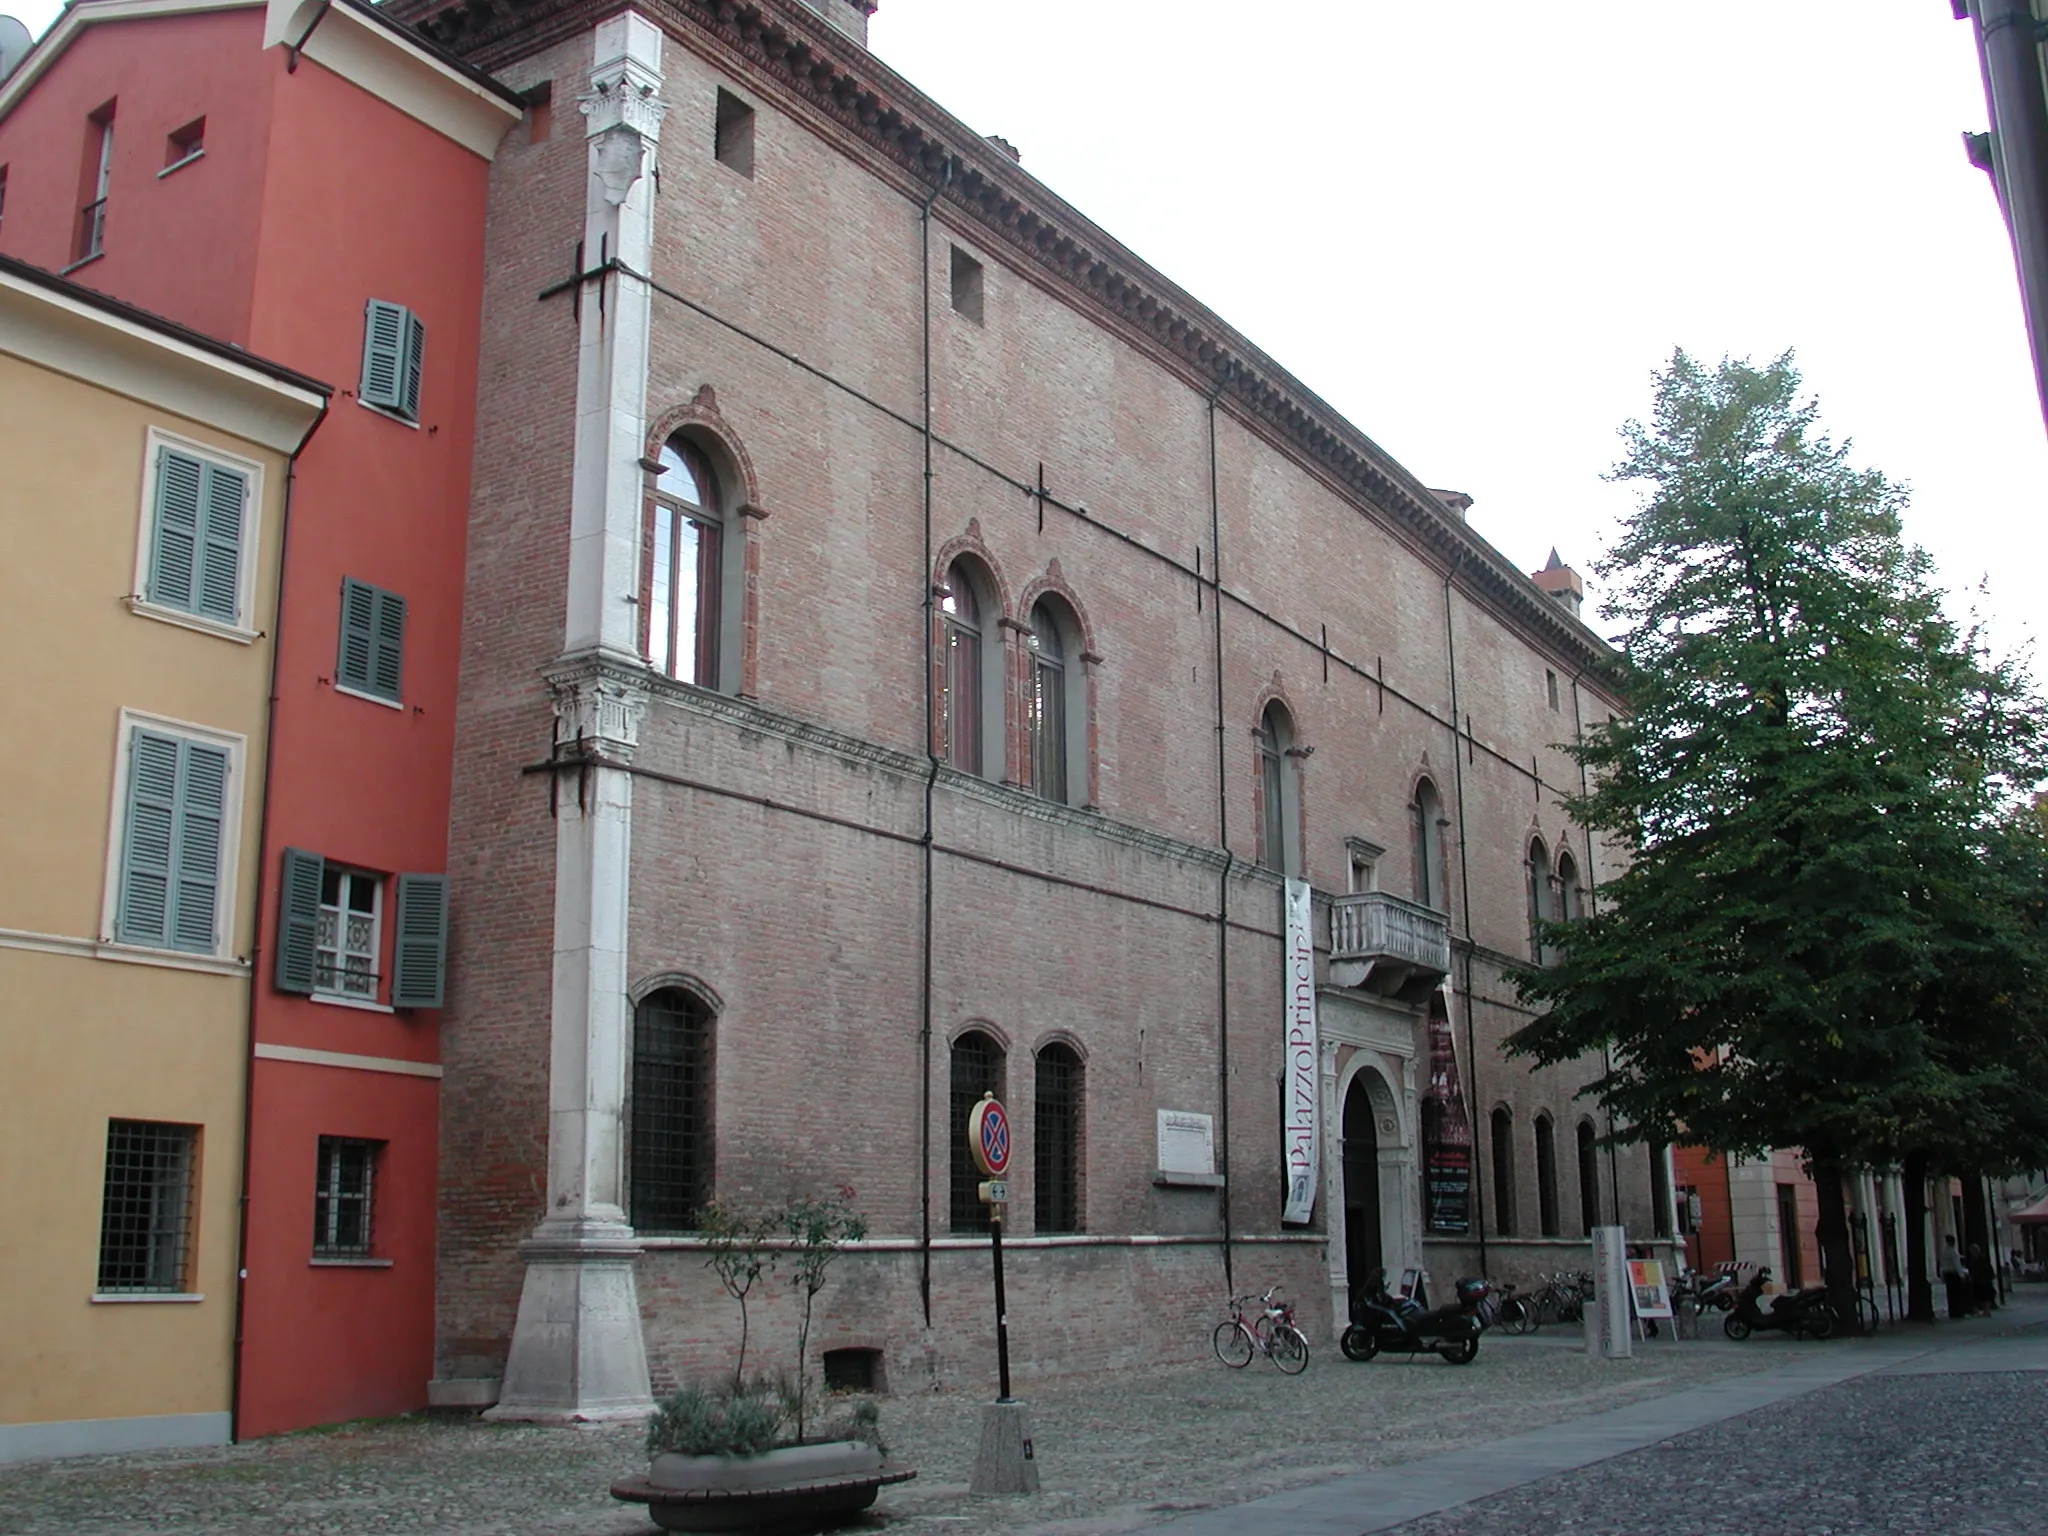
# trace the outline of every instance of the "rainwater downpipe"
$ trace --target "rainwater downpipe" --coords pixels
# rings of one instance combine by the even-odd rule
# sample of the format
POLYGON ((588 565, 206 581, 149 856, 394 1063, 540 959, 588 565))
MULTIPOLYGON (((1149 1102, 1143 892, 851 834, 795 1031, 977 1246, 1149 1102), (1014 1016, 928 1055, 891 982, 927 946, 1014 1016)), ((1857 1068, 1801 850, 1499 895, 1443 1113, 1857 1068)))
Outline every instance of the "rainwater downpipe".
MULTIPOLYGON (((1473 1148, 1471 1172, 1478 1240, 1479 1273, 1485 1275, 1487 1267, 1485 1183, 1481 1169, 1485 1160, 1478 1156, 1479 1094, 1475 1026, 1475 1002, 1472 986, 1473 935, 1470 898, 1469 862, 1463 782, 1464 751, 1461 736, 1452 598, 1454 577, 1459 562, 1454 559, 1443 580, 1453 753, 1454 791, 1456 797, 1462 920, 1465 937, 1463 961, 1471 1135, 1473 1148)), ((1492 1130, 1489 1120, 1488 1136, 1490 1154, 1492 1130)))
POLYGON ((261 987, 262 957, 261 936, 269 842, 271 790, 275 761, 282 630, 286 612, 284 588, 298 460, 326 417, 330 405, 326 401, 288 460, 281 513, 276 604, 271 629, 270 673, 264 742, 264 768, 257 809, 258 827, 255 925, 250 955, 246 1050, 243 1062, 240 1188, 238 1200, 230 1409, 230 1442, 241 1441, 248 1248, 251 1199, 253 1084, 257 1027, 257 1001, 261 987))
POLYGON ((933 1144, 932 1029, 934 917, 934 829, 935 785, 941 763, 934 738, 936 710, 933 637, 935 623, 933 557, 933 440, 932 431, 931 208, 952 178, 954 161, 949 154, 943 162, 941 177, 920 210, 922 362, 921 409, 923 554, 921 568, 924 699, 923 726, 928 764, 924 795, 921 843, 920 1072, 921 1126, 920 1149, 920 1296, 925 1329, 932 1327, 932 1160, 933 1144))
POLYGON ((1217 402, 1236 374, 1236 363, 1231 360, 1207 401, 1213 616, 1215 670, 1214 683, 1218 833, 1225 860, 1219 876, 1217 988, 1219 1071, 1219 1120, 1223 1182, 1218 1192, 1226 1291, 1235 1295, 1232 1241, 1231 1175, 1229 942, 1230 938, 1230 885, 1234 864, 1229 835, 1229 786, 1225 695, 1217 415, 1217 402))

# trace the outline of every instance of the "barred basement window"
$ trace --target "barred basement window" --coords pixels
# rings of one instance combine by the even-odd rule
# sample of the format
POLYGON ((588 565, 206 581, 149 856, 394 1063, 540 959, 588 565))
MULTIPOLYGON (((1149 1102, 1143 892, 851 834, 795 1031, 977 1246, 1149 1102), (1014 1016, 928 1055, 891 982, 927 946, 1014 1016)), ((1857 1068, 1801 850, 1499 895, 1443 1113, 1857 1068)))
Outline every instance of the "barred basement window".
POLYGON ((323 1136, 319 1138, 313 1249, 315 1258, 368 1258, 372 1252, 375 1167, 383 1142, 323 1136))
POLYGON ((638 1231, 655 1234, 688 1232, 696 1227, 701 1209, 712 1197, 712 1010, 702 998, 680 987, 666 987, 649 994, 635 1009, 628 1172, 630 1221, 638 1231))
POLYGON ((953 1042, 950 1054, 950 1170, 949 1209, 951 1230, 959 1234, 989 1231, 989 1208, 979 1199, 979 1185, 983 1177, 967 1145, 968 1122, 974 1106, 990 1091, 1001 1097, 1004 1057, 1001 1047, 986 1034, 969 1030, 953 1042))
POLYGON ((198 1127, 194 1126, 110 1119, 107 1133, 101 1238, 96 1291, 101 1295, 186 1293, 198 1127))
POLYGON ((1082 1231, 1080 1192, 1083 1098, 1083 1066, 1078 1053, 1064 1043, 1050 1043, 1038 1052, 1036 1067, 1034 1137, 1034 1196, 1037 1233, 1066 1233, 1082 1231))

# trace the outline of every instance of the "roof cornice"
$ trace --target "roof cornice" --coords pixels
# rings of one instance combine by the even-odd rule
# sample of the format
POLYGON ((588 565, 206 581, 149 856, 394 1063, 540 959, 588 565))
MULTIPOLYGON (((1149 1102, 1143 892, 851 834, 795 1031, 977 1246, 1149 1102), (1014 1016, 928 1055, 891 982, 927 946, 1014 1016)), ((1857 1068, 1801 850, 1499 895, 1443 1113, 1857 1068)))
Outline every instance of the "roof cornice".
MULTIPOLYGON (((722 56, 772 86, 798 114, 855 145, 875 168, 920 203, 937 187, 940 214, 1006 251, 1030 274, 1148 352, 1353 500, 1376 509, 1390 528, 1531 640, 1589 671, 1613 658, 1609 646, 1557 604, 1365 434, 1235 329, 879 60, 795 0, 639 0, 638 7, 693 50, 722 56)), ((583 33, 623 7, 620 0, 386 0, 383 10, 485 68, 499 68, 583 33)))

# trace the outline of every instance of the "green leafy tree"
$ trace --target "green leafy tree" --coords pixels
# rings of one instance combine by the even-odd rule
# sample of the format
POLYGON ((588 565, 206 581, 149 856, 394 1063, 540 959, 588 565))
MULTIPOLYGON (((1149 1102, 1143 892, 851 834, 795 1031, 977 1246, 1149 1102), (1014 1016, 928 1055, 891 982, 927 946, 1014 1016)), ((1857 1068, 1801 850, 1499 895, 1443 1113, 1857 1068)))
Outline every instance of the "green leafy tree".
POLYGON ((1548 1065, 1609 1047, 1611 1068, 1593 1088, 1642 1139, 1695 1141, 1739 1155, 1787 1145, 1805 1149, 1821 1196, 1821 1239, 1839 1303, 1853 1286, 1840 1169, 1924 1152, 1942 1166, 2013 1155, 2015 1138, 2041 1116, 2041 1080, 2021 1082, 2029 1050, 2009 1037, 2039 1038, 2041 929, 2024 898, 2039 887, 2039 844, 2014 831, 2013 805, 2042 772, 2041 713, 2017 667, 1995 663, 1945 615, 1927 556, 1900 537, 1904 489, 1849 459, 1822 430, 1788 354, 1762 368, 1731 360, 1709 369, 1679 351, 1656 380, 1653 418, 1624 427, 1625 454, 1611 475, 1648 491, 1599 570, 1628 629, 1615 679, 1630 709, 1575 746, 1593 787, 1570 810, 1627 852, 1626 870, 1602 888, 1595 916, 1544 932, 1556 962, 1518 973, 1523 996, 1547 1011, 1511 1038, 1510 1048, 1548 1065))
POLYGON ((705 1243, 706 1263, 739 1307, 741 1322, 740 1340, 733 1371, 733 1394, 744 1393, 744 1370, 750 1330, 749 1297, 755 1285, 775 1267, 778 1255, 772 1245, 780 1234, 780 1224, 774 1216, 762 1217, 751 1215, 716 1199, 703 1207, 697 1221, 705 1243))
POLYGON ((853 1189, 843 1186, 837 1193, 825 1196, 801 1196, 792 1200, 779 1215, 789 1241, 792 1264, 791 1283, 801 1301, 793 1408, 799 1442, 805 1434, 811 1398, 808 1364, 808 1347, 815 1299, 826 1283, 827 1271, 845 1244, 865 1237, 868 1223, 852 1208, 853 1189))

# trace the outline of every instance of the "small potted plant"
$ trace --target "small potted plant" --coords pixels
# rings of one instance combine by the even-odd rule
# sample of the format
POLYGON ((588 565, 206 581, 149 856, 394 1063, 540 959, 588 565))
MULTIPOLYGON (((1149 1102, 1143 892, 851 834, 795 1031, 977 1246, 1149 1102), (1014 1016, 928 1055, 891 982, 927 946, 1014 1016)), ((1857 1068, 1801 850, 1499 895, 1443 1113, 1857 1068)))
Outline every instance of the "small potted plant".
POLYGON ((702 1214, 708 1263, 741 1311, 741 1339, 730 1382, 688 1385, 661 1401, 649 1420, 646 1445, 651 1462, 646 1477, 614 1484, 615 1497, 648 1504, 651 1517, 666 1530, 699 1532, 794 1532, 871 1506, 881 1486, 916 1475, 888 1465, 878 1430, 878 1410, 870 1400, 857 1403, 845 1413, 821 1420, 806 1363, 814 1301, 840 1248, 866 1234, 865 1222, 849 1205, 850 1190, 835 1196, 798 1198, 779 1210, 755 1217, 715 1203, 702 1214), (745 1378, 753 1289, 787 1260, 800 1309, 796 1371, 773 1380, 745 1378))

